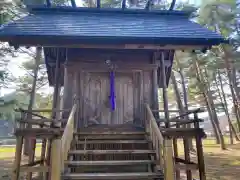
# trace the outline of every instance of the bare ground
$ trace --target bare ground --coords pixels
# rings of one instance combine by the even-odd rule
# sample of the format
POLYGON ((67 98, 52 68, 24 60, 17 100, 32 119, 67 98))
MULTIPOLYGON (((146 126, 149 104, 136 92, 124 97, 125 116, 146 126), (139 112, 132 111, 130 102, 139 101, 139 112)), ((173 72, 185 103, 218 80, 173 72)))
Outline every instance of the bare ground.
MULTIPOLYGON (((240 143, 233 145, 228 145, 228 150, 224 151, 220 150, 220 149, 219 145, 217 145, 210 143, 204 143, 205 165, 206 166, 207 180, 239 180, 240 178, 240 143)), ((14 157, 14 152, 10 152, 8 153, 0 151, 0 180, 10 180, 11 171, 14 157)), ((23 157, 23 163, 26 162, 26 158, 23 157)), ((193 154, 193 159, 195 159, 194 155, 193 154)), ((197 179, 197 175, 196 173, 196 177, 197 179)))

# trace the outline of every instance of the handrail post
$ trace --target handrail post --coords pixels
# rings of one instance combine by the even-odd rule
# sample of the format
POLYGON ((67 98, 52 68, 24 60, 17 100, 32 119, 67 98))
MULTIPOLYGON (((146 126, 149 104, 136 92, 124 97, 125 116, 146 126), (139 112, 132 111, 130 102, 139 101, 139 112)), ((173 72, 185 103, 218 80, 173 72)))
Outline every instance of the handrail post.
MULTIPOLYGON (((197 156, 198 160, 199 174, 200 180, 206 180, 205 167, 204 160, 203 149, 201 137, 198 135, 196 135, 196 142, 197 156)), ((200 128, 199 123, 197 120, 198 120, 198 115, 196 111, 194 114, 194 121, 195 119, 194 126, 196 128, 200 128)))
POLYGON ((164 168, 165 180, 175 180, 175 170, 174 165, 173 152, 172 141, 171 139, 167 137, 168 138, 164 139, 164 168))
POLYGON ((52 142, 51 148, 50 171, 50 180, 60 180, 61 178, 62 159, 60 158, 62 158, 61 153, 61 139, 57 138, 58 139, 53 139, 52 142))

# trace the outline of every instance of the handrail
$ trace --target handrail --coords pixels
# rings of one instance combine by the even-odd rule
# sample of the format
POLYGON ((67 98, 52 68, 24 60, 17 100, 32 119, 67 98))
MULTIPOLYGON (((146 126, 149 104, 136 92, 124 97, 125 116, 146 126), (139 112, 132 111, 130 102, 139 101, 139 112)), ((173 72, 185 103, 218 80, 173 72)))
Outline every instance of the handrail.
POLYGON ((14 110, 17 112, 19 112, 32 113, 37 112, 35 113, 40 112, 69 112, 72 110, 70 109, 34 109, 30 110, 19 108, 14 110))
POLYGON ((174 165, 173 154, 172 139, 168 138, 164 138, 159 127, 158 126, 155 118, 154 117, 149 105, 147 103, 146 105, 146 117, 145 122, 146 132, 149 133, 150 137, 150 139, 152 142, 157 154, 157 158, 159 162, 159 169, 164 171, 165 175, 165 179, 170 180, 174 180, 175 174, 175 169, 174 165))
POLYGON ((63 155, 62 158, 62 169, 61 167, 62 171, 64 167, 64 161, 67 160, 68 152, 70 149, 71 143, 73 139, 74 127, 74 116, 77 108, 77 104, 74 104, 74 105, 69 116, 66 126, 64 130, 63 135, 61 141, 61 154, 63 155))
POLYGON ((161 169, 163 169, 163 152, 164 140, 159 128, 158 127, 158 126, 151 110, 148 104, 146 104, 146 111, 147 109, 146 116, 146 130, 149 134, 150 135, 150 139, 153 143, 153 145, 157 152, 157 157, 159 161, 160 170, 161 169))
POLYGON ((50 179, 53 180, 60 180, 61 178, 61 174, 64 170, 64 164, 65 160, 67 160, 68 153, 71 147, 72 139, 73 141, 74 127, 74 118, 77 108, 77 104, 76 102, 73 106, 71 111, 66 125, 64 129, 63 135, 62 135, 61 139, 54 139, 52 143, 51 152, 51 171, 50 175, 51 175, 50 179))

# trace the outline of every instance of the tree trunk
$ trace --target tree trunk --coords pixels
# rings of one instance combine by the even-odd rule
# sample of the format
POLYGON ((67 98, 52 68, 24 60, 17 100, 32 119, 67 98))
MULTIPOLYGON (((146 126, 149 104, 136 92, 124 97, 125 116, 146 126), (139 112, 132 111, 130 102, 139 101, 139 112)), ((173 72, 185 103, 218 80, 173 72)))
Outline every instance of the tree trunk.
POLYGON ((220 140, 218 131, 216 125, 216 124, 213 117, 209 102, 208 101, 207 95, 203 92, 203 96, 205 101, 209 116, 210 116, 210 121, 212 125, 216 140, 216 144, 220 144, 220 140))
MULTIPOLYGON (((222 78, 221 78, 219 70, 216 72, 218 73, 218 77, 220 84, 222 94, 223 98, 223 103, 224 101, 225 107, 223 104, 223 107, 228 118, 229 126, 230 133, 231 131, 233 136, 234 135, 236 140, 238 141, 240 140, 237 134, 237 132, 231 121, 229 112, 227 106, 227 102, 226 97, 223 86, 222 78)), ((233 140, 229 139, 231 140, 231 144, 233 140)), ((231 134, 230 135, 231 137, 231 134)))
MULTIPOLYGON (((36 49, 35 66, 33 78, 32 88, 31 90, 29 103, 28 107, 28 111, 31 111, 33 107, 33 105, 35 101, 36 86, 38 74, 40 61, 41 61, 42 48, 41 47, 37 47, 36 49)), ((25 139, 24 148, 24 155, 28 156, 31 152, 32 148, 34 144, 34 143, 31 139, 27 138, 25 139)), ((32 119, 32 115, 31 114, 27 114, 27 119, 32 119)), ((33 126, 29 125, 28 124, 27 128, 31 128, 33 126)))
POLYGON ((240 129, 240 111, 238 107, 238 103, 240 98, 239 96, 240 96, 238 93, 237 95, 238 89, 235 85, 234 87, 234 83, 232 71, 233 67, 230 58, 230 56, 227 50, 224 46, 220 46, 219 49, 219 51, 224 53, 224 57, 223 58, 224 60, 227 73, 227 75, 229 82, 229 87, 231 91, 232 97, 234 108, 235 113, 238 127, 239 131, 240 129))
POLYGON ((214 103, 212 95, 209 90, 211 88, 209 87, 208 86, 208 82, 204 77, 200 68, 199 67, 197 60, 197 55, 195 61, 194 59, 196 71, 200 81, 202 82, 203 88, 203 92, 204 92, 208 102, 210 108, 214 119, 215 125, 216 123, 216 128, 218 132, 220 140, 220 142, 222 150, 225 150, 226 148, 224 141, 223 135, 219 125, 219 123, 216 111, 214 105, 214 103), (207 82, 205 83, 204 83, 205 81, 207 82))
MULTIPOLYGON (((182 103, 179 90, 177 86, 176 77, 175 79, 174 71, 171 75, 171 79, 173 84, 175 94, 180 114, 181 115, 185 113, 185 110, 182 103)), ((186 161, 190 161, 190 150, 189 139, 185 138, 183 139, 184 147, 184 154, 186 161)), ((192 179, 192 176, 191 171, 188 170, 186 171, 187 179, 192 179)), ((186 116, 183 118, 187 120, 189 118, 186 116)), ((187 127, 186 125, 185 127, 187 127)))
MULTIPOLYGON (((187 93, 185 79, 184 81, 183 69, 180 62, 179 61, 177 57, 175 57, 177 64, 177 65, 179 69, 178 71, 180 75, 182 85, 183 97, 184 103, 184 107, 185 111, 188 111, 188 98, 187 93)), ((195 151, 195 150, 193 146, 192 139, 189 139, 189 146, 191 151, 195 151)), ((188 124, 187 127, 190 128, 191 128, 191 124, 188 124)), ((187 119, 189 119, 189 116, 187 116, 187 119)))
MULTIPOLYGON (((222 107, 224 110, 226 117, 227 115, 229 127, 229 132, 230 144, 233 144, 234 143, 233 138, 233 134, 231 126, 231 122, 230 117, 228 111, 227 102, 223 100, 225 100, 223 96, 222 98, 222 95, 224 96, 223 94, 224 92, 222 88, 222 94, 221 93, 220 89, 218 85, 217 76, 218 75, 214 74, 214 78, 216 85, 218 96, 219 96, 222 107)), ((220 74, 218 74, 219 81, 221 79, 220 74)), ((222 87, 222 85, 220 82, 221 89, 222 87)))
POLYGON ((219 133, 217 129, 216 123, 214 119, 214 116, 212 111, 211 104, 209 102, 208 97, 206 91, 202 86, 201 88, 201 84, 203 84, 199 73, 198 70, 197 65, 198 65, 195 61, 195 68, 197 72, 196 76, 198 81, 199 81, 200 87, 201 90, 205 101, 209 116, 210 116, 210 120, 212 125, 216 140, 216 144, 220 144, 220 138, 219 133))

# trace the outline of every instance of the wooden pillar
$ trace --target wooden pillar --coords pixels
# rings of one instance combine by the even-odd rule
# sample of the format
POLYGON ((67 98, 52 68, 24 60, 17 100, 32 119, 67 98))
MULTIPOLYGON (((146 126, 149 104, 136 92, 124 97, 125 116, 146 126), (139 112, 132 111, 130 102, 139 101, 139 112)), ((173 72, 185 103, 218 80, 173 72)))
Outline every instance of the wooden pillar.
MULTIPOLYGON (((57 55, 55 67, 55 73, 54 88, 53 101, 52 110, 57 109, 59 101, 60 85, 60 77, 61 79, 60 70, 60 65, 59 52, 59 48, 57 51, 57 55)), ((52 152, 58 148, 59 148, 59 140, 49 140, 48 144, 47 142, 48 147, 47 161, 47 165, 51 166, 50 167, 50 171, 47 174, 47 176, 48 180, 51 176, 51 172, 53 168, 54 170, 54 161, 58 162, 57 161, 59 160, 53 160, 52 157, 54 153, 52 152), (53 146, 53 151, 52 149, 53 146)), ((56 117, 56 111, 52 111, 52 119, 55 119, 56 117)), ((60 124, 51 124, 51 127, 53 127, 60 124)), ((55 153, 57 154, 58 152, 56 151, 55 153)), ((56 154, 54 157, 57 156, 56 154)), ((59 151, 59 149, 57 150, 59 151)))
MULTIPOLYGON (((34 105, 35 101, 36 87, 38 74, 40 61, 41 59, 42 51, 42 47, 36 47, 36 57, 34 58, 35 60, 35 65, 33 79, 32 87, 30 95, 30 100, 28 106, 28 111, 31 111, 34 105)), ((34 138, 25 138, 24 145, 24 155, 29 156, 29 163, 32 163, 34 160, 35 153, 36 139, 34 138)), ((26 118, 29 120, 33 119, 32 118, 32 114, 30 113, 28 113, 26 118)), ((27 124, 27 128, 32 128, 32 126, 31 124, 27 124)), ((31 175, 30 172, 29 175, 31 175)))
POLYGON ((48 180, 60 180, 61 178, 62 162, 62 158, 64 158, 60 155, 62 155, 61 148, 62 150, 61 145, 61 139, 54 139, 53 141, 52 139, 51 149, 51 153, 50 162, 51 166, 50 167, 50 179, 48 180))
MULTIPOLYGON (((173 154, 173 142, 171 138, 170 137, 166 137, 164 140, 164 152, 165 160, 164 164, 165 178, 167 180, 175 180, 175 172, 173 154)), ((162 52, 161 55, 161 73, 163 88, 163 95, 164 111, 165 119, 166 123, 165 124, 166 128, 169 128, 170 124, 169 119, 169 113, 168 104, 167 89, 166 76, 165 67, 165 63, 164 52, 162 52)))
POLYGON ((164 139, 164 171, 165 179, 168 180, 175 180, 175 175, 174 162, 173 155, 172 140, 170 139, 164 139))
MULTIPOLYGON (((65 65, 64 70, 64 82, 63 99, 63 109, 71 109, 72 107, 72 99, 73 93, 72 95, 73 89, 73 85, 74 79, 73 79, 74 77, 69 73, 69 69, 67 65, 65 65)), ((63 112, 63 119, 67 119, 69 115, 70 112, 63 112)), ((66 122, 65 122, 61 125, 64 126, 65 126, 66 122)))
MULTIPOLYGON (((202 140, 200 136, 198 135, 196 135, 196 144, 197 154, 198 162, 199 174, 200 180, 206 180, 205 168, 204 157, 203 151, 202 140)), ((199 128, 199 122, 197 122, 198 118, 198 117, 197 113, 194 113, 194 119, 195 121, 194 126, 195 128, 199 128)))
MULTIPOLYGON (((15 157, 15 159, 13 167, 13 171, 12 178, 10 179, 14 180, 18 180, 19 178, 20 170, 21 160, 23 148, 23 136, 17 136, 16 141, 15 157)), ((22 122, 20 125, 20 128, 24 128, 24 124, 22 122)), ((23 116, 23 113, 22 114, 23 116)))
POLYGON ((161 55, 161 72, 162 80, 163 88, 162 86, 163 93, 163 97, 164 111, 166 123, 165 124, 166 128, 169 128, 170 123, 169 122, 169 115, 168 104, 167 89, 166 79, 165 64, 164 52, 162 52, 161 55))
MULTIPOLYGON (((152 85, 152 104, 153 102, 152 107, 153 110, 157 110, 159 109, 158 102, 158 81, 157 68, 153 70, 152 77, 153 82, 152 85)), ((157 64, 156 60, 158 55, 159 54, 154 53, 152 61, 153 64, 157 64)), ((157 119, 159 119, 159 114, 158 112, 154 112, 154 117, 157 119)))

